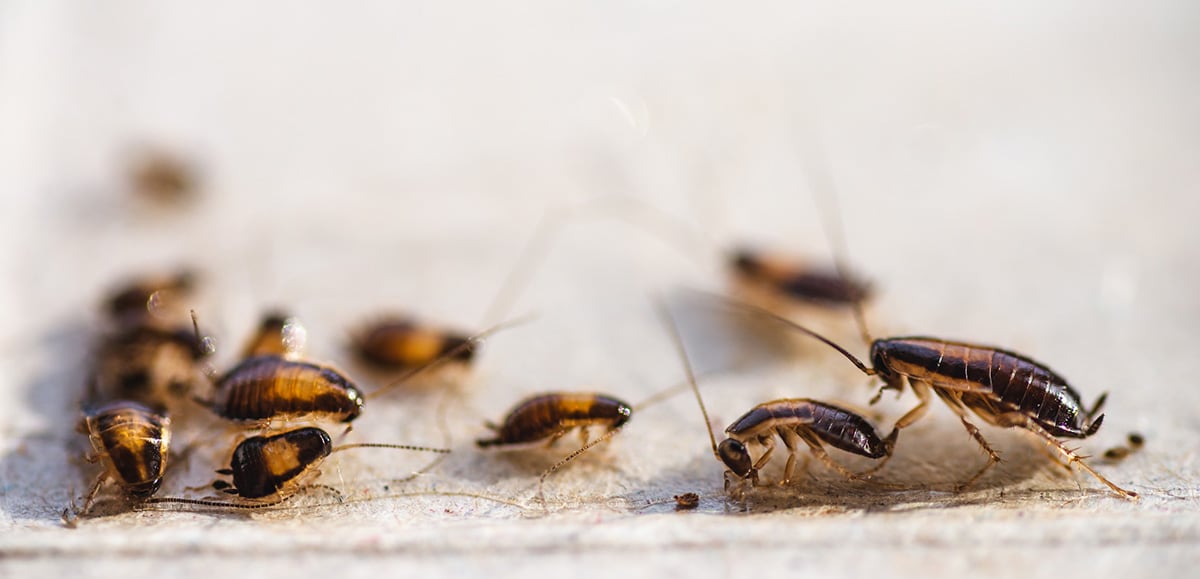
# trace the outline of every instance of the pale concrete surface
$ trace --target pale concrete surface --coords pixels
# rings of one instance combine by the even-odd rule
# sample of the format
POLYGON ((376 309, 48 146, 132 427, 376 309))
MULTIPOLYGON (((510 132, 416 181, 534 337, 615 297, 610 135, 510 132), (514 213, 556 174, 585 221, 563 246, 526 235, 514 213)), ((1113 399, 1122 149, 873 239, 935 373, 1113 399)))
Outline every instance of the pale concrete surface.
MULTIPOLYGON (((12 2, 0 4, 0 269, 1 568, 11 576, 271 573, 300 565, 311 575, 377 576, 382 572, 675 576, 743 574, 747 570, 815 575, 1156 576, 1193 572, 1199 562, 1200 397, 1192 379, 1197 349, 1200 176, 1200 57, 1196 3, 1020 2, 985 9, 938 2, 720 8, 719 3, 474 4, 432 3, 328 8, 313 5, 95 6, 12 2), (1143 500, 1122 502, 1085 475, 1064 479, 1022 433, 983 429, 1007 459, 973 490, 957 495, 947 490, 984 461, 950 412, 939 406, 906 434, 880 480, 908 491, 850 483, 816 465, 793 488, 756 494, 747 512, 722 498, 720 474, 692 400, 683 395, 640 413, 607 449, 579 460, 549 480, 550 516, 532 501, 537 476, 561 451, 525 457, 478 453, 470 441, 522 396, 549 389, 598 389, 635 401, 682 378, 682 370, 644 296, 676 286, 722 287, 713 248, 701 242, 685 253, 614 220, 592 219, 564 231, 513 312, 538 311, 539 320, 491 339, 447 418, 455 453, 429 475, 402 485, 387 482, 421 467, 424 458, 383 452, 337 455, 319 480, 345 490, 347 503, 322 507, 320 495, 299 498, 291 509, 250 514, 118 513, 63 530, 58 512, 94 473, 70 461, 79 451, 74 409, 99 295, 124 273, 195 262, 207 277, 197 303, 219 339, 223 367, 264 306, 286 304, 306 320, 312 357, 337 363, 367 384, 378 384, 341 350, 347 328, 383 307, 410 308, 427 318, 475 328, 545 209, 612 193, 631 194, 682 218, 722 244, 754 239, 822 258, 830 253, 812 197, 812 167, 825 167, 837 180, 853 262, 880 290, 870 316, 877 335, 919 333, 1004 345, 1049 363, 1090 400, 1111 391, 1104 428, 1081 448, 1097 456, 1132 430, 1146 434, 1148 447, 1123 463, 1094 465, 1143 500), (200 201, 181 210, 147 208, 121 191, 119 155, 136 141, 166 142, 201 159, 206 179, 200 201), (697 513, 673 513, 671 496, 690 490, 704 496, 697 513), (502 502, 429 492, 486 493, 502 502)), ((716 423, 725 424, 757 402, 807 395, 864 406, 873 390, 835 354, 804 345, 792 359, 752 360, 743 372, 704 381, 716 423)), ((350 436, 355 440, 439 443, 435 394, 372 401, 350 436)), ((196 417, 178 438, 208 440, 162 490, 164 497, 210 481, 234 434, 196 417)), ((709 368, 764 344, 733 333, 688 337, 709 368)), ((908 395, 870 409, 885 428, 914 402, 908 395)), ((822 317, 855 352, 865 352, 847 321, 822 317)))

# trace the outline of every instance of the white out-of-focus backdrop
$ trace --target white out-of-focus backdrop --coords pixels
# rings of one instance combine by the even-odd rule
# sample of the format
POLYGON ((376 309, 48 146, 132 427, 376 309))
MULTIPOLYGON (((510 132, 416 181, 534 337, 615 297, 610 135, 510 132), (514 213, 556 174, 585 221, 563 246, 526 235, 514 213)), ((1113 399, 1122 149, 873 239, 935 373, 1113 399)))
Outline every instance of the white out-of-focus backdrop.
MULTIPOLYGON (((1200 325, 1200 235, 1193 223, 1200 208, 1200 6, 1193 2, 869 2, 817 3, 627 2, 105 3, 0 2, 0 564, 22 572, 146 573, 165 565, 190 576, 311 561, 310 570, 359 577, 384 571, 485 571, 498 577, 552 569, 643 575, 743 572, 750 564, 827 574, 1044 574, 1048 568, 1127 575, 1187 570, 1197 564, 1200 400, 1193 378, 1200 325), (71 462, 82 442, 73 429, 98 300, 124 275, 194 263, 204 277, 197 303, 222 346, 215 363, 224 367, 264 307, 286 306, 306 320, 312 355, 359 374, 343 347, 347 328, 382 309, 409 309, 426 318, 475 329, 545 213, 616 193, 651 204, 702 234, 682 249, 614 219, 586 219, 563 230, 509 313, 537 311, 538 321, 490 340, 447 418, 455 455, 407 488, 505 496, 523 507, 460 496, 404 496, 247 516, 144 513, 105 516, 62 530, 57 514, 95 471, 71 462), (1148 448, 1120 464, 1095 463, 1112 480, 1144 495, 1136 504, 1115 499, 1088 477, 1059 477, 1029 436, 985 427, 1007 461, 966 494, 938 491, 984 461, 951 413, 939 406, 905 435, 882 479, 911 490, 887 490, 849 483, 817 465, 792 489, 770 492, 748 513, 722 500, 721 478, 692 399, 682 396, 639 414, 605 451, 583 458, 549 480, 554 514, 541 517, 530 487, 555 454, 510 459, 478 453, 470 441, 518 399, 536 391, 594 389, 635 400, 681 379, 683 371, 645 297, 680 285, 723 288, 716 248, 749 241, 827 260, 831 249, 818 211, 820 194, 838 198, 852 262, 879 290, 870 316, 877 335, 928 334, 1003 345, 1047 362, 1090 399, 1111 391, 1104 429, 1081 446, 1095 456, 1134 430, 1147 436, 1148 448), (160 207, 130 195, 125 178, 129 153, 147 145, 178 151, 202 171, 197 199, 180 207, 160 207), (671 496, 689 490, 703 495, 699 513, 673 513, 671 496)), ((809 396, 866 405, 867 381, 829 352, 807 347, 798 355, 704 382, 719 425, 765 399, 809 396)), ((437 442, 436 396, 401 396, 371 404, 351 436, 360 441, 437 442)), ((412 457, 346 454, 325 469, 321 481, 378 497, 381 481, 420 466, 412 457)), ((231 433, 179 432, 180 440, 214 439, 163 493, 208 483, 231 433)), ((885 427, 914 402, 908 397, 871 408, 885 427)), ((838 337, 865 353, 850 328, 838 337)))

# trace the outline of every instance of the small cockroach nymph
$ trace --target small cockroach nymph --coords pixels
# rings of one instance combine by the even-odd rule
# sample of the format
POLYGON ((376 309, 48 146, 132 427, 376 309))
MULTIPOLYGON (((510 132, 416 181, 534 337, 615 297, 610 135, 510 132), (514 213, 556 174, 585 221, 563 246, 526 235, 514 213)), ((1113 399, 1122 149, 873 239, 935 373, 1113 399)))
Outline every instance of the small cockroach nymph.
POLYGON ((633 406, 617 398, 603 394, 553 392, 534 395, 519 402, 505 417, 501 424, 488 423, 484 424, 495 433, 493 437, 475 441, 480 448, 520 449, 541 443, 548 447, 573 430, 578 429, 583 446, 556 463, 541 475, 538 485, 538 499, 545 505, 544 482, 552 473, 598 444, 605 442, 620 430, 632 416, 633 406), (598 438, 590 439, 589 428, 598 428, 603 432, 598 438))
MULTIPOLYGON (((811 454, 852 481, 863 476, 851 472, 829 457, 823 446, 827 444, 844 451, 874 459, 890 458, 890 449, 878 435, 869 421, 852 411, 821 401, 804 398, 775 400, 758 405, 733 422, 725 431, 726 439, 717 444, 694 373, 675 320, 665 304, 659 302, 658 311, 668 328, 705 420, 714 454, 727 468, 724 487, 738 495, 744 494, 744 484, 759 485, 759 472, 769 461, 776 447, 775 437, 781 438, 788 451, 788 458, 780 485, 787 485, 792 479, 801 442, 808 447, 811 454), (764 449, 757 459, 752 456, 751 447, 760 447, 764 449)), ((870 472, 882 467, 881 463, 870 472)))
POLYGON ((98 494, 105 482, 112 481, 133 501, 144 501, 159 490, 167 465, 170 442, 170 419, 164 414, 139 403, 130 401, 115 401, 85 410, 80 427, 89 437, 93 452, 86 457, 87 462, 100 462, 103 470, 85 496, 81 507, 76 508, 74 503, 63 511, 63 522, 70 526, 92 509, 98 494))
MULTIPOLYGON (((885 383, 879 393, 889 389, 902 392, 907 383, 920 402, 897 421, 885 442, 890 452, 900 432, 926 414, 932 395, 937 395, 959 418, 965 429, 988 455, 988 463, 958 487, 966 489, 1001 459, 970 421, 968 411, 994 426, 1019 428, 1034 433, 1065 457, 1067 467, 1075 463, 1123 498, 1135 499, 1137 494, 1116 485, 1091 468, 1076 451, 1066 447, 1058 438, 1087 438, 1098 430, 1105 416, 1099 414, 1107 395, 1102 394, 1090 408, 1084 406, 1078 393, 1059 375, 1043 364, 1022 355, 995 347, 926 337, 901 337, 870 340, 869 366, 829 339, 803 326, 759 307, 712 294, 696 293, 723 304, 777 322, 816 339, 838 351, 866 375, 880 378, 885 383)), ((859 309, 857 315, 863 334, 870 338, 859 309)))
MULTIPOLYGON (((387 392, 419 374, 434 368, 458 355, 460 349, 472 348, 490 335, 523 322, 523 319, 497 325, 472 337, 458 348, 407 372, 390 383, 366 394, 346 375, 332 366, 306 361, 294 355, 263 354, 245 359, 223 374, 208 372, 214 388, 212 398, 196 400, 217 415, 228 420, 260 425, 277 420, 313 420, 348 423, 360 416, 366 399, 387 392)), ((199 340, 199 332, 193 312, 194 329, 199 340)))
POLYGON ((365 362, 385 370, 405 370, 419 367, 453 352, 448 361, 454 363, 469 364, 474 356, 474 348, 464 347, 470 339, 470 335, 460 332, 432 326, 415 319, 399 315, 388 315, 364 325, 352 332, 351 343, 353 351, 365 362))
POLYGON ((192 392, 197 379, 197 368, 205 353, 189 328, 168 329, 156 326, 140 324, 120 327, 103 336, 93 356, 92 369, 84 399, 85 405, 96 405, 107 401, 122 400, 134 401, 164 412, 172 402, 186 399, 192 392))
POLYGON ((103 309, 114 320, 120 323, 148 324, 157 319, 170 319, 170 314, 179 311, 179 301, 192 292, 196 282, 196 274, 190 270, 185 269, 171 274, 161 275, 150 275, 133 278, 112 292, 103 304, 103 309))
POLYGON ((748 248, 741 248, 734 251, 730 260, 730 269, 736 282, 745 286, 752 286, 756 290, 768 292, 779 299, 833 308, 863 302, 871 298, 872 290, 867 282, 844 276, 834 268, 809 264, 795 257, 748 248))
POLYGON ((732 286, 748 298, 772 307, 809 306, 825 309, 836 309, 864 303, 870 299, 873 293, 871 285, 843 268, 825 266, 787 254, 744 245, 718 249, 716 242, 696 230, 690 222, 673 216, 634 197, 623 195, 609 195, 582 205, 546 215, 498 293, 487 319, 493 319, 516 301, 521 290, 535 274, 547 255, 554 238, 571 222, 583 218, 612 217, 654 237, 690 259, 695 259, 694 248, 700 246, 712 248, 707 252, 719 259, 722 269, 728 273, 732 286))
POLYGON ((244 346, 240 356, 244 359, 260 356, 273 355, 297 360, 303 352, 307 336, 307 331, 298 319, 279 311, 270 311, 263 316, 257 329, 244 346))
POLYGON ((178 154, 162 148, 144 148, 134 154, 128 169, 128 180, 132 193, 143 198, 165 204, 172 204, 185 201, 194 195, 198 187, 199 173, 196 167, 186 159, 178 154))
POLYGON ((357 448, 382 448, 448 454, 450 449, 382 443, 359 443, 334 446, 328 433, 317 427, 305 427, 275 434, 255 436, 243 440, 235 449, 228 467, 217 471, 219 475, 229 476, 230 480, 218 480, 211 485, 221 492, 241 498, 244 502, 231 502, 215 500, 166 497, 149 499, 145 504, 182 504, 205 507, 244 509, 256 509, 274 506, 285 502, 307 487, 321 487, 304 482, 319 474, 318 468, 327 457, 334 453, 357 448))

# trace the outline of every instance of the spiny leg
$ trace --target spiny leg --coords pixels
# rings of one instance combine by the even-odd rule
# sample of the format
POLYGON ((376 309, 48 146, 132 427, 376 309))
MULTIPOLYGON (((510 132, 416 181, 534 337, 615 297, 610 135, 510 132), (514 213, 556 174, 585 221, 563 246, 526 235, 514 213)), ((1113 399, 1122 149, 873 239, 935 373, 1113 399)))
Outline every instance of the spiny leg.
POLYGON ((1077 464, 1098 480, 1103 483, 1123 498, 1131 500, 1138 500, 1138 494, 1120 487, 1110 481, 1092 468, 1074 451, 1065 447, 1063 443, 1043 428, 1025 417, 1023 428, 1033 432, 1044 439, 1066 457, 1068 465, 1077 464))
MULTIPOLYGON (((961 400, 961 393, 940 389, 935 391, 941 399, 946 402, 947 406, 958 415, 962 424, 969 434, 988 455, 988 462, 970 478, 956 487, 956 492, 961 492, 972 485, 996 464, 1001 461, 999 454, 992 448, 975 425, 969 421, 967 411, 961 400)), ((1003 422, 1002 418, 997 421, 1003 422)))
POLYGON ((560 460, 544 472, 539 479, 538 488, 538 497, 544 508, 546 508, 546 503, 544 495, 544 480, 557 470, 577 457, 589 450, 593 447, 606 441, 619 431, 619 428, 614 428, 595 440, 588 443, 560 460))
POLYGON ((99 475, 91 487, 84 500, 82 508, 76 509, 74 502, 74 497, 72 497, 70 506, 64 508, 62 519, 65 525, 73 528, 80 517, 87 514, 93 506, 97 495, 108 478, 108 473, 104 472, 99 475))

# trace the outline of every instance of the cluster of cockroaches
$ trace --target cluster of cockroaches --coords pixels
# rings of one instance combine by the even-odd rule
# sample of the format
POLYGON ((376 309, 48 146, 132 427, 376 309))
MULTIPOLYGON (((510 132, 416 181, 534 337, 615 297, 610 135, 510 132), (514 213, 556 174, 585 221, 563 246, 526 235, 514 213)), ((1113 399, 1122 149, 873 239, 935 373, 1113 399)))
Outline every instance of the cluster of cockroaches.
MULTIPOLYGON (((177 305, 192 287, 192 275, 182 274, 159 279, 139 279, 114 294, 106 303, 110 328, 100 341, 84 398, 82 425, 95 451, 88 460, 103 462, 103 470, 79 506, 63 511, 69 523, 90 510, 105 481, 114 481, 125 497, 141 505, 172 504, 206 508, 257 509, 278 505, 305 488, 322 486, 307 482, 324 459, 336 451, 368 447, 448 453, 449 449, 382 443, 334 444, 322 425, 353 422, 361 413, 366 399, 405 383, 417 374, 446 363, 468 363, 478 342, 512 323, 499 324, 473 337, 431 329, 406 318, 385 318, 357 332, 352 346, 364 361, 404 373, 367 395, 339 369, 303 358, 304 329, 284 315, 267 315, 233 368, 219 374, 205 360, 212 350, 192 312, 190 325, 177 305), (237 443, 228 466, 216 472, 232 478, 212 484, 233 499, 155 497, 168 467, 172 407, 198 403, 217 417, 259 430, 237 443), (203 374, 211 387, 208 395, 199 394, 197 375, 203 374)), ((919 400, 882 438, 869 420, 846 408, 809 398, 781 399, 758 404, 725 429, 726 438, 718 444, 674 316, 663 301, 656 304, 688 379, 707 425, 714 455, 725 465, 725 489, 741 497, 773 455, 777 436, 789 451, 782 483, 793 478, 801 443, 824 464, 855 481, 877 472, 893 454, 900 431, 922 418, 935 394, 951 409, 988 457, 985 465, 959 485, 960 491, 980 479, 1000 458, 971 421, 972 415, 992 425, 1031 431, 1062 456, 1065 469, 1077 464, 1124 499, 1138 496, 1101 476, 1059 439, 1091 437, 1101 425, 1104 394, 1089 408, 1060 375, 1026 356, 993 347, 926 337, 870 338, 863 309, 872 289, 846 272, 839 254, 832 269, 815 268, 759 251, 732 251, 726 265, 741 288, 752 288, 772 305, 795 302, 852 311, 869 349, 868 364, 828 338, 765 307, 711 293, 689 292, 717 307, 773 321, 833 348, 863 373, 884 382, 879 392, 910 388, 919 400), (825 445, 880 461, 865 473, 852 473, 825 452, 825 445)), ((541 474, 537 495, 545 506, 543 487, 547 477, 565 464, 615 435, 631 418, 634 410, 659 402, 680 387, 672 387, 635 406, 606 394, 554 392, 533 395, 516 404, 500 425, 487 424, 495 436, 477 440, 478 447, 520 448, 552 444, 577 429, 583 444, 541 474)), ((496 304, 512 300, 512 285, 507 284, 496 304)), ((684 496, 678 504, 695 505, 695 496, 684 496)))
POLYGON ((448 449, 396 444, 364 443, 337 445, 322 426, 350 423, 361 415, 366 399, 400 385, 420 373, 444 363, 470 361, 473 346, 491 332, 468 337, 437 330, 400 318, 381 319, 354 337, 355 349, 366 361, 403 373, 394 381, 366 395, 338 368, 304 359, 305 330, 295 318, 269 313, 241 352, 241 361, 222 374, 205 362, 213 350, 211 338, 202 336, 194 310, 189 325, 180 317, 179 301, 192 290, 194 276, 187 273, 171 276, 138 278, 118 290, 105 302, 109 327, 100 337, 83 399, 80 430, 87 434, 93 449, 86 461, 102 463, 102 470, 81 503, 64 509, 63 518, 70 525, 91 510, 103 485, 111 480, 126 498, 138 505, 181 504, 212 508, 259 509, 283 503, 303 488, 324 486, 305 483, 328 455, 353 448, 385 448, 446 454, 448 449), (172 413, 186 405, 201 406, 217 418, 259 431, 238 441, 228 467, 216 471, 232 479, 215 481, 212 488, 235 497, 237 501, 154 496, 163 482, 171 455, 172 413), (211 392, 205 396, 198 387, 199 375, 206 376, 211 392))

